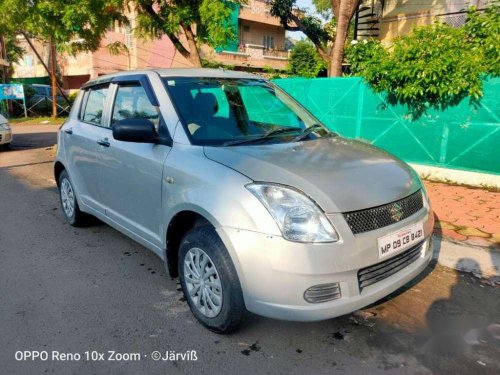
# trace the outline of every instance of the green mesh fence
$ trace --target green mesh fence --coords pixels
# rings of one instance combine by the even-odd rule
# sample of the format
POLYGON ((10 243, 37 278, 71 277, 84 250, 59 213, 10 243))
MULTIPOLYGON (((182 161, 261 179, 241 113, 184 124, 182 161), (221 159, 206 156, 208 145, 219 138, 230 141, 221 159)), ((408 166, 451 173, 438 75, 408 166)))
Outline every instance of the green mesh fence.
POLYGON ((480 107, 476 109, 469 105, 469 100, 465 99, 458 105, 443 111, 430 110, 428 114, 416 121, 410 121, 407 117, 407 109, 402 106, 393 106, 386 103, 383 95, 375 94, 361 78, 328 78, 306 79, 300 78, 278 79, 273 81, 306 107, 328 127, 345 137, 363 139, 394 154, 407 162, 450 168, 500 174, 500 79, 496 78, 486 81, 484 87, 484 96, 481 100, 480 107))

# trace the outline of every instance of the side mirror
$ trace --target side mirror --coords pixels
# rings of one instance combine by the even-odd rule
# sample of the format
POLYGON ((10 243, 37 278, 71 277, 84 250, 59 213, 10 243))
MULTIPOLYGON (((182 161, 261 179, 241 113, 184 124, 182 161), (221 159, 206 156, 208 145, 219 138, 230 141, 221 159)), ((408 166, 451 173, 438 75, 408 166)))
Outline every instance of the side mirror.
POLYGON ((114 139, 127 142, 146 143, 156 143, 158 136, 153 123, 149 120, 141 118, 122 119, 113 124, 112 129, 114 139))

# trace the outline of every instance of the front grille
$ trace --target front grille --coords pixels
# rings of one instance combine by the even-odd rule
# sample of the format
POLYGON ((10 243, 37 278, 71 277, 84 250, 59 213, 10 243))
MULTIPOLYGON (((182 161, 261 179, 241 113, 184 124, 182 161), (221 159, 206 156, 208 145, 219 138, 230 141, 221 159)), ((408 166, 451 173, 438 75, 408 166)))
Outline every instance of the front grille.
POLYGON ((421 190, 418 191, 409 196, 397 201, 373 208, 345 213, 343 215, 347 222, 353 233, 356 234, 382 228, 402 220, 414 214, 423 208, 423 199, 421 190))
POLYGON ((422 248, 424 241, 387 260, 365 268, 358 270, 358 281, 360 290, 363 288, 380 281, 392 275, 406 267, 420 257, 422 248))

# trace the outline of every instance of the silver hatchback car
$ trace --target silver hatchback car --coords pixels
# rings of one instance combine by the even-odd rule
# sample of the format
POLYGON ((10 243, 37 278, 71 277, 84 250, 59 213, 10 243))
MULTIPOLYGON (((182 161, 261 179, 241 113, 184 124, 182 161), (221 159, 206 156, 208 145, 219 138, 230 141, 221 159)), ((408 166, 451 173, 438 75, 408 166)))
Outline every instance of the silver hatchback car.
POLYGON ((327 319, 348 313, 377 301, 405 284, 424 270, 432 255, 431 237, 434 221, 427 195, 416 173, 407 165, 389 154, 366 143, 343 138, 325 128, 315 117, 278 87, 260 77, 245 73, 199 69, 170 69, 127 72, 101 77, 86 84, 76 100, 70 116, 58 133, 58 151, 54 168, 64 214, 69 223, 76 226, 84 224, 89 215, 95 216, 155 252, 163 261, 171 276, 179 276, 183 291, 193 314, 203 325, 216 332, 229 332, 237 328, 247 311, 278 319, 308 321, 327 319))

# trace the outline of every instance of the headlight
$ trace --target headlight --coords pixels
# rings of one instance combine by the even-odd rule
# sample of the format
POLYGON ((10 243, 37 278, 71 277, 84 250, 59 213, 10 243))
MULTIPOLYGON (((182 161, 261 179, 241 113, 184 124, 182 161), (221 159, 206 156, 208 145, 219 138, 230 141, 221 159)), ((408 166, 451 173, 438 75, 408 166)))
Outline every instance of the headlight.
POLYGON ((254 194, 263 204, 274 218, 281 231, 284 238, 291 241, 302 242, 333 242, 338 241, 338 234, 326 216, 318 206, 310 199, 302 193, 291 188, 275 184, 253 183, 246 186, 248 190, 254 194))
POLYGON ((5 130, 10 130, 10 127, 8 123, 0 123, 0 129, 5 130))

